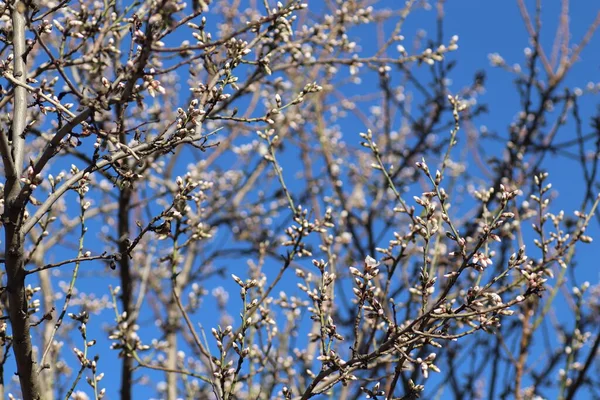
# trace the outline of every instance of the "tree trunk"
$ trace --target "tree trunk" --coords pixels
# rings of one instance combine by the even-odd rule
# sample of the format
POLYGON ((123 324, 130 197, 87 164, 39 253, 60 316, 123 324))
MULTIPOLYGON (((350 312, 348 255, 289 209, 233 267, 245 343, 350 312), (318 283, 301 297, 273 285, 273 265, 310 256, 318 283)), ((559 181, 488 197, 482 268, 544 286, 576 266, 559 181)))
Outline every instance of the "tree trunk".
POLYGON ((30 322, 28 312, 28 304, 25 287, 24 252, 23 237, 19 231, 22 224, 22 210, 12 208, 8 200, 15 191, 18 195, 19 186, 14 183, 5 198, 5 213, 3 218, 5 233, 5 266, 7 274, 7 289, 9 301, 9 314, 13 338, 13 349, 17 365, 17 369, 24 400, 37 400, 42 398, 38 377, 33 358, 30 330, 30 322))
MULTIPOLYGON (((5 267, 7 275, 7 293, 9 301, 9 317, 11 325, 13 351, 15 356, 22 394, 24 400, 35 400, 42 399, 38 373, 35 369, 30 332, 30 322, 28 312, 28 302, 25 289, 24 248, 24 237, 22 229, 25 206, 25 201, 19 198, 21 187, 20 181, 25 151, 25 129, 27 121, 27 90, 21 86, 16 86, 14 90, 14 106, 13 110, 11 155, 3 154, 5 167, 6 181, 4 192, 4 212, 2 219, 5 235, 5 267)), ((26 46, 25 37, 25 14, 27 6, 21 1, 13 1, 11 13, 13 27, 14 75, 18 81, 25 82, 27 73, 25 59, 26 46)))
MULTIPOLYGON (((125 187, 121 189, 119 196, 119 219, 118 223, 119 243, 119 251, 121 255, 120 266, 120 277, 122 290, 121 293, 122 307, 127 316, 126 318, 129 323, 127 330, 129 330, 132 323, 131 307, 133 286, 130 268, 130 260, 127 252, 129 244, 129 213, 131 194, 130 188, 125 187)), ((121 388, 121 400, 128 400, 132 399, 132 387, 133 381, 132 377, 133 369, 133 358, 126 355, 123 360, 122 365, 121 388)))

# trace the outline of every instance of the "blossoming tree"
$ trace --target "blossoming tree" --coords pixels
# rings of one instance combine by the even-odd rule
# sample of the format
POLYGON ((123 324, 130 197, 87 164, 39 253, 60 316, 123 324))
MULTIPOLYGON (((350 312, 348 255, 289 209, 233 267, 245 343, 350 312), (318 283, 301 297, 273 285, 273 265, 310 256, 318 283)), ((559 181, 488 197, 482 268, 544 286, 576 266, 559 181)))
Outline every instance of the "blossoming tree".
POLYGON ((510 65, 498 53, 490 56, 491 63, 514 76, 519 103, 505 133, 475 126, 487 118, 485 73, 477 72, 469 85, 455 89, 450 82, 460 60, 458 36, 444 32, 445 1, 372 2, 367 0, 325 1, 216 1, 144 0, 140 1, 4 0, 0 1, 0 148, 4 181, 2 206, 3 254, 0 397, 31 399, 88 398, 244 399, 372 398, 377 399, 451 398, 574 398, 579 393, 599 390, 597 376, 599 287, 580 282, 574 272, 578 249, 593 240, 585 231, 596 226, 599 116, 581 111, 598 87, 572 88, 565 82, 600 23, 597 17, 580 39, 570 36, 568 0, 564 0, 554 47, 549 48, 540 40, 542 0, 533 9, 523 0, 517 1, 530 41, 523 65, 510 65), (555 208, 546 163, 552 157, 574 157, 580 164, 578 203, 565 213, 555 208), (411 17, 434 6, 426 15, 436 20, 434 36, 405 28, 411 17), (536 342, 547 340, 546 356, 538 360, 536 342), (552 309, 560 303, 570 311, 556 316, 552 309))

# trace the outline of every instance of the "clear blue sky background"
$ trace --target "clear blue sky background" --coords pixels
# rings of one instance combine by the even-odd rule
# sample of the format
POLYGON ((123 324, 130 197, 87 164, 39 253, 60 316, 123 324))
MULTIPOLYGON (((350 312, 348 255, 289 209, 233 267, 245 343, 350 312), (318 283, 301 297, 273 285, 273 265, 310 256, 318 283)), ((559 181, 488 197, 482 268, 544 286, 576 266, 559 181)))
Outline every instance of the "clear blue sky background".
MULTIPOLYGON (((518 63, 524 66, 523 49, 529 45, 525 28, 515 1, 449 0, 445 6, 446 14, 444 31, 446 40, 455 34, 460 36, 458 51, 450 54, 448 59, 458 61, 458 65, 451 73, 453 91, 457 91, 472 82, 474 73, 482 69, 488 73, 486 93, 479 98, 479 102, 488 104, 490 112, 476 121, 504 135, 509 124, 520 109, 512 75, 499 69, 490 67, 488 57, 489 53, 500 53, 509 64, 518 63)), ((578 208, 582 201, 579 196, 582 191, 581 173, 577 163, 563 158, 559 160, 548 158, 545 165, 550 173, 550 179, 559 194, 554 205, 556 211, 560 208, 569 213, 578 208)), ((581 61, 577 63, 565 84, 571 87, 585 87, 589 81, 597 82, 599 75, 600 34, 596 36, 582 54, 581 61)), ((571 6, 571 32, 574 42, 578 42, 595 16, 600 4, 595 0, 573 0, 571 6)), ((102 383, 107 389, 109 399, 118 399, 118 393, 121 361, 116 358, 116 352, 102 351, 98 369, 106 374, 102 383)), ((595 241, 593 245, 579 246, 577 259, 580 266, 577 270, 578 279, 597 283, 600 277, 597 261, 597 246, 595 241)), ((417 29, 426 29, 432 36, 435 31, 435 12, 419 10, 409 16, 402 33, 410 43, 417 29)), ((548 49, 551 45, 560 10, 560 2, 556 0, 546 0, 543 4, 543 40, 548 49)), ((114 315, 110 309, 93 319, 93 323, 89 325, 89 337, 99 340, 97 347, 91 349, 91 353, 108 348, 106 334, 103 328, 114 321, 114 315)), ((85 278, 85 271, 79 287, 84 291, 94 288, 96 293, 109 293, 108 284, 117 285, 117 280, 112 278, 101 280, 85 278)), ((587 95, 580 103, 585 133, 589 132, 588 121, 598 105, 598 98, 587 95)), ((231 314, 237 317, 239 302, 237 286, 232 281, 215 280, 214 286, 223 285, 230 293, 231 314)), ((199 321, 208 331, 217 321, 214 312, 215 303, 209 295, 204 303, 206 319, 199 321)), ((360 30, 358 42, 366 54, 372 54, 377 49, 368 47, 373 43, 373 30, 360 30)), ((155 337, 154 321, 142 318, 145 323, 140 332, 143 338, 155 337)), ((559 141, 575 137, 572 123, 560 130, 559 141)), ((154 392, 137 385, 134 393, 139 400, 147 398, 154 392)), ((386 7, 398 7, 402 1, 387 0, 375 4, 375 8, 386 7)), ((364 129, 347 123, 339 122, 353 136, 364 129)), ((275 291, 286 290, 293 294, 298 292, 294 281, 291 285, 282 282, 281 287, 275 291)), ((589 232, 600 239, 598 226, 594 221, 589 232)), ((308 0, 309 7, 321 8, 321 0, 308 0)), ((83 379, 78 388, 92 394, 83 379)), ((244 278, 243 264, 233 271, 244 278)), ((155 382, 163 379, 163 374, 151 374, 155 382)), ((80 340, 76 340, 72 345, 80 346, 80 340)), ((66 278, 71 271, 67 270, 62 277, 66 278)), ((210 282, 205 284, 209 291, 212 287, 210 282)), ((533 351, 538 353, 545 350, 540 348, 533 351)), ((183 95, 187 96, 187 90, 182 90, 183 95)))

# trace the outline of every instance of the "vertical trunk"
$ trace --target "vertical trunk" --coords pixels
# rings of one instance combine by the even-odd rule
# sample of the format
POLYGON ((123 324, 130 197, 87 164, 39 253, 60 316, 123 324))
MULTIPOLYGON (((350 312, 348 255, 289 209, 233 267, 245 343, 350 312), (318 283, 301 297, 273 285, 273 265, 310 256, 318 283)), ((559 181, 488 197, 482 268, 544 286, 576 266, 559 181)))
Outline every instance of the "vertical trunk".
MULTIPOLYGON (((120 192, 119 197, 118 233, 119 247, 119 251, 121 255, 120 266, 120 276, 122 291, 121 290, 122 310, 126 313, 129 324, 127 330, 132 322, 131 308, 133 285, 130 268, 130 260, 127 252, 129 244, 129 212, 131 196, 131 189, 128 187, 123 187, 120 192)), ((132 399, 132 379, 133 359, 127 356, 123 359, 122 366, 121 389, 121 400, 128 400, 132 399)))
MULTIPOLYGON (((179 317, 179 311, 173 297, 168 306, 168 316, 166 334, 166 340, 168 344, 167 359, 167 368, 174 370, 178 369, 177 362, 177 325, 179 317)), ((167 381, 167 400, 177 400, 177 374, 169 371, 166 375, 167 381)))
POLYGON ((42 399, 37 373, 33 359, 30 331, 30 322, 28 312, 28 304, 25 287, 24 252, 23 237, 20 232, 20 228, 22 221, 22 210, 12 208, 6 200, 16 191, 18 195, 19 186, 13 183, 12 187, 5 199, 4 227, 5 231, 5 264, 7 275, 7 289, 9 301, 9 313, 13 338, 13 346, 22 393, 24 400, 36 399, 42 399))
MULTIPOLYGON (((45 349, 48 345, 50 348, 47 359, 44 363, 48 363, 52 368, 45 368, 40 375, 41 384, 47 400, 52 400, 54 397, 54 380, 56 372, 55 368, 51 366, 56 365, 56 354, 51 342, 54 325, 46 322, 43 326, 42 343, 42 349, 45 349)), ((53 296, 54 292, 51 283, 51 279, 49 270, 41 270, 38 275, 43 296, 44 313, 50 313, 54 307, 53 296)), ((44 265, 41 259, 35 264, 39 266, 44 265)), ((36 252, 39 254, 43 254, 43 249, 40 245, 40 251, 36 252)))
MULTIPOLYGON (((5 235, 5 267, 7 275, 7 293, 9 301, 9 315, 13 339, 13 347, 22 394, 24 400, 37 400, 42 398, 39 381, 39 377, 33 358, 32 345, 30 333, 30 324, 25 286, 24 253, 24 237, 22 233, 23 218, 25 206, 24 202, 18 200, 20 189, 20 181, 25 149, 25 128, 27 121, 27 90, 20 86, 16 86, 14 90, 14 104, 12 126, 12 136, 11 151, 12 165, 5 169, 6 173, 6 182, 4 190, 4 212, 2 219, 5 235)), ((13 27, 14 75, 17 80, 24 82, 27 74, 25 62, 25 53, 26 49, 25 38, 25 13, 27 6, 21 1, 13 1, 11 13, 13 27)))
MULTIPOLYGON (((185 287, 188 282, 191 271, 195 258, 195 250, 191 246, 184 263, 183 267, 175 281, 172 281, 172 291, 170 300, 167 306, 167 322, 164 330, 166 339, 169 346, 167 353, 167 357, 166 364, 168 369, 176 370, 182 368, 177 363, 178 359, 177 334, 181 332, 180 322, 181 316, 181 312, 175 296, 175 291, 179 293, 185 287)), ((178 395, 177 386, 179 375, 175 373, 169 372, 166 374, 167 382, 167 400, 176 400, 178 395)))

